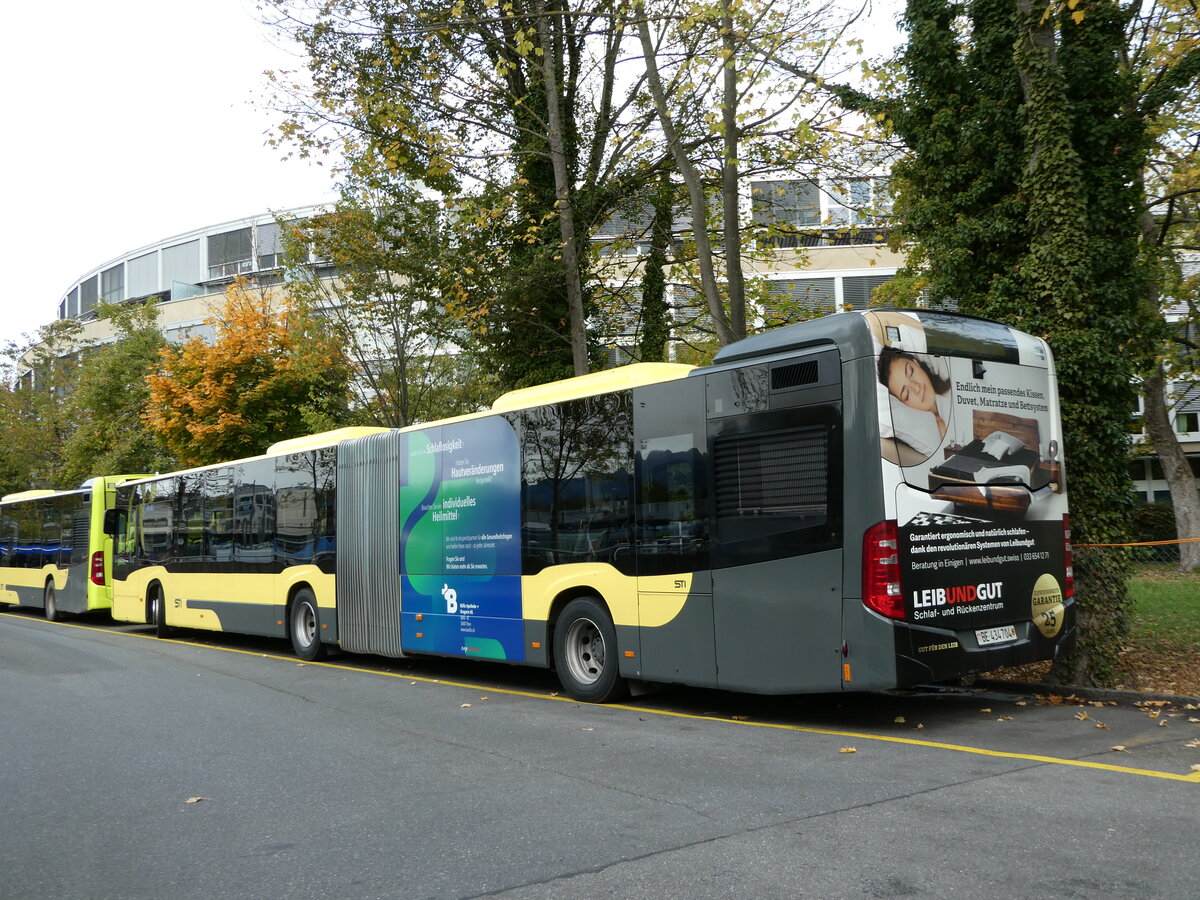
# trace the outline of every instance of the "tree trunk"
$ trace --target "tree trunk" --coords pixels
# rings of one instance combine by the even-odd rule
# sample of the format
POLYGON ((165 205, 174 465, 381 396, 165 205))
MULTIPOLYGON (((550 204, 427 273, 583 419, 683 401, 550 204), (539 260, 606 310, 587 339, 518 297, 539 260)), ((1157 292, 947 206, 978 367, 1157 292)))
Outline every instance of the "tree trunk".
MULTIPOLYGON (((1182 539, 1200 537, 1200 497, 1189 461, 1171 425, 1167 403, 1167 386, 1164 366, 1160 363, 1143 381, 1144 420, 1147 433, 1155 448, 1170 491, 1177 529, 1177 536, 1182 539)), ((1189 572, 1200 567, 1200 542, 1180 544, 1180 565, 1182 570, 1189 572)))
POLYGON ((548 140, 555 183, 555 206, 560 225, 561 248, 569 315, 570 341, 575 375, 587 374, 589 370, 587 339, 584 318, 583 297, 571 191, 571 181, 568 169, 555 62, 555 49, 550 27, 545 14, 539 14, 538 29, 542 52, 542 71, 547 103, 548 140))
POLYGON ((703 291, 719 344, 725 346, 737 340, 725 311, 717 283, 712 248, 707 231, 707 206, 700 176, 682 146, 667 105, 644 5, 639 1, 635 6, 639 35, 645 63, 647 80, 663 132, 674 160, 688 190, 694 235, 703 291))
POLYGON ((724 53, 722 118, 723 124, 722 206, 723 212, 723 235, 728 296, 730 327, 735 339, 745 338, 747 331, 745 313, 745 286, 741 256, 741 236, 739 206, 739 150, 740 130, 737 117, 738 99, 736 48, 733 18, 729 10, 730 0, 722 0, 721 30, 724 53))

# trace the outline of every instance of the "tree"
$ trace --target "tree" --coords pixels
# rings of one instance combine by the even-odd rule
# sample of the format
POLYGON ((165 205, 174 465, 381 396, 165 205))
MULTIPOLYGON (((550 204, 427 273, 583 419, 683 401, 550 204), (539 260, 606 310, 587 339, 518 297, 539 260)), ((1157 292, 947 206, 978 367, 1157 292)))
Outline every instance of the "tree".
POLYGON ((75 319, 62 319, 41 327, 32 345, 9 344, 3 354, 10 359, 20 361, 6 372, 5 385, 0 391, 0 421, 6 438, 0 450, 0 477, 7 491, 61 488, 66 484, 64 472, 64 448, 78 425, 68 406, 68 398, 78 382, 81 357, 87 346, 81 335, 81 327, 75 319), (17 379, 18 368, 24 375, 17 379))
POLYGON ((475 262, 501 265, 495 291, 469 301, 478 308, 487 305, 489 324, 482 337, 503 380, 511 387, 586 372, 596 348, 585 324, 590 311, 586 246, 589 232, 644 181, 655 166, 653 151, 648 164, 640 136, 652 114, 636 105, 640 77, 619 75, 625 38, 619 2, 585 8, 536 0, 429 0, 401 6, 369 0, 273 0, 278 26, 306 46, 313 90, 291 97, 279 138, 300 143, 303 152, 348 151, 349 167, 362 179, 380 172, 401 173, 443 193, 468 224, 482 219, 504 252, 501 260, 489 249, 475 262))
POLYGON ((62 478, 64 484, 77 484, 90 477, 103 474, 151 473, 171 469, 174 463, 143 421, 150 395, 147 378, 167 342, 157 324, 158 308, 151 302, 143 305, 101 304, 97 307, 98 317, 108 320, 115 332, 113 342, 88 349, 79 368, 77 382, 66 401, 67 415, 76 424, 63 447, 62 478))
MULTIPOLYGON (((1129 18, 1129 67, 1139 75, 1142 106, 1151 116, 1149 124, 1155 145, 1141 181, 1144 196, 1141 223, 1143 257, 1151 267, 1150 301, 1164 321, 1160 350, 1143 371, 1142 394, 1145 428, 1159 458, 1170 492, 1179 538, 1200 538, 1200 499, 1190 462, 1171 423, 1169 406, 1184 399, 1198 380, 1195 339, 1200 278, 1182 275, 1181 253, 1200 251, 1200 111, 1196 90, 1182 90, 1181 85, 1196 84, 1200 70, 1194 6, 1188 4, 1165 2, 1152 4, 1129 18)), ((1200 568, 1200 541, 1180 544, 1180 565, 1185 572, 1200 568)))
POLYGON ((335 339, 319 322, 285 298, 258 290, 244 279, 237 279, 227 290, 223 307, 207 321, 215 336, 211 344, 196 336, 180 346, 167 346, 161 350, 158 370, 148 377, 150 396, 145 421, 183 466, 200 465, 262 453, 270 443, 328 429, 346 420, 350 366, 335 339))
MULTIPOLYGON (((974 0, 961 6, 940 0, 910 0, 904 19, 910 36, 903 58, 906 80, 901 96, 861 106, 888 119, 910 154, 892 170, 900 237, 910 242, 909 275, 918 273, 934 306, 956 301, 959 309, 1004 321, 1046 338, 1056 352, 1076 543, 1122 541, 1132 500, 1126 465, 1132 385, 1145 332, 1155 326, 1147 302, 1147 272, 1140 255, 1140 179, 1152 144, 1147 127, 1161 102, 1182 86, 1177 82, 1149 104, 1126 61, 1128 12, 1111 0, 1044 7, 1025 0, 974 0)), ((1119 555, 1077 553, 1075 569, 1081 638, 1076 655, 1057 670, 1078 683, 1112 684, 1118 678, 1128 596, 1119 555)))
MULTIPOLYGON (((473 341, 474 319, 455 303, 462 264, 448 231, 442 206, 403 182, 386 190, 345 188, 341 199, 332 211, 286 227, 291 291, 313 314, 328 323, 355 370, 350 383, 356 420, 385 427, 401 427, 434 418, 473 411, 480 406, 472 394, 460 392, 449 402, 456 367, 469 366, 464 347, 473 341), (306 264, 310 254, 335 268, 336 276, 306 264)), ((480 385, 495 388, 494 379, 482 378, 480 385)))
POLYGON ((843 111, 832 106, 835 94, 824 87, 825 80, 843 75, 835 66, 846 31, 863 11, 847 13, 831 4, 776 5, 768 0, 712 0, 708 3, 661 2, 651 9, 644 0, 634 0, 634 13, 646 77, 662 138, 687 191, 700 293, 719 346, 744 338, 749 333, 747 283, 741 262, 756 233, 742 227, 741 196, 747 176, 783 172, 793 177, 800 168, 833 167, 843 111), (710 219, 718 223, 710 238, 710 219))

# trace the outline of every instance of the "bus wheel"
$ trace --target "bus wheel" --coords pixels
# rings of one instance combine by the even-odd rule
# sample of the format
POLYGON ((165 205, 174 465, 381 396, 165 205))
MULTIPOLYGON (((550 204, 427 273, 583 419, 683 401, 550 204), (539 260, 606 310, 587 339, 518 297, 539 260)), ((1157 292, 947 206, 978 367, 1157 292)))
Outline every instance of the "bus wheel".
POLYGON ((156 585, 151 591, 149 601, 149 610, 148 621, 155 625, 156 637, 165 638, 170 637, 176 630, 166 624, 166 607, 164 595, 161 585, 156 585))
POLYGON ((566 693, 573 698, 590 702, 604 702, 624 696, 628 684, 618 675, 618 660, 615 628, 607 611, 599 601, 592 597, 580 597, 569 602, 560 615, 554 628, 554 657, 558 677, 566 693))
POLYGON ((57 597, 55 588, 52 583, 47 583, 44 593, 44 610, 45 618, 52 622, 61 621, 63 617, 57 603, 57 597))
POLYGON ((292 600, 289 618, 289 634, 295 654, 301 659, 311 661, 324 658, 326 649, 319 639, 319 613, 313 593, 307 589, 300 589, 292 600))

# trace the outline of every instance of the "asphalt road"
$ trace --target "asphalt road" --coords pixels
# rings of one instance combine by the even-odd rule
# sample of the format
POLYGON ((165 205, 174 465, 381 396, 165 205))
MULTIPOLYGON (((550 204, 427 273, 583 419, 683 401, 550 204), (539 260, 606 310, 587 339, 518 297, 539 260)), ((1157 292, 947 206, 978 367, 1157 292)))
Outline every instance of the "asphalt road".
POLYGON ((498 666, 429 660, 336 659, 332 665, 300 664, 279 642, 232 639, 161 641, 143 629, 79 623, 53 624, 20 610, 0 615, 0 897, 575 898, 1079 897, 1200 897, 1196 857, 1200 811, 1200 733, 1200 710, 1044 705, 1012 695, 961 692, 771 699, 675 689, 606 708, 557 698, 550 674, 498 666))

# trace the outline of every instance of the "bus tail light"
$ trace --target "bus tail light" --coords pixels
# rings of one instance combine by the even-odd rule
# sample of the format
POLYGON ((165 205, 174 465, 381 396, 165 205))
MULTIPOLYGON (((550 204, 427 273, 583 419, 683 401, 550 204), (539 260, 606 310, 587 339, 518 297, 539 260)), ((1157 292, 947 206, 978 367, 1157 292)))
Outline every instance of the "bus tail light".
POLYGON ((105 584, 105 563, 103 551, 95 551, 91 557, 90 581, 94 584, 102 586, 105 584))
POLYGON ((863 603, 869 608, 889 618, 902 619, 905 613, 900 577, 897 523, 893 520, 885 520, 871 527, 864 536, 863 547, 863 603))
POLYGON ((1072 599, 1074 595, 1073 553, 1070 522, 1070 515, 1063 515, 1064 541, 1064 556, 1065 570, 1064 599, 1072 599))

